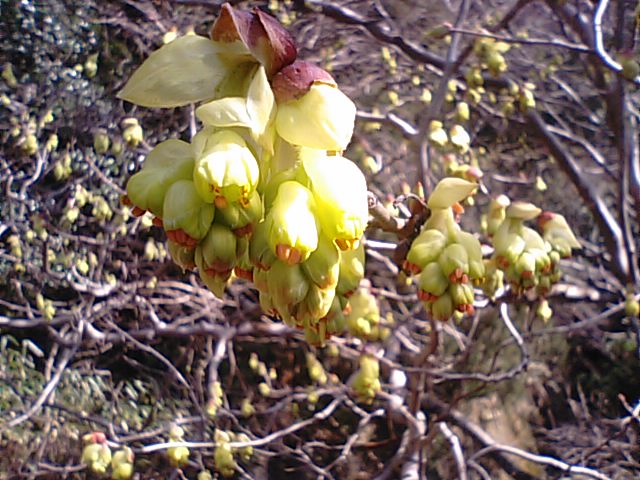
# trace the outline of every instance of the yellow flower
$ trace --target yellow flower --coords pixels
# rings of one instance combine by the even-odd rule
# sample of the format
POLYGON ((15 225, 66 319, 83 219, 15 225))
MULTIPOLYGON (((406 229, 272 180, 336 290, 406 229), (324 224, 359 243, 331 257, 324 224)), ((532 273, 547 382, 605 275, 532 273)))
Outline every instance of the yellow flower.
POLYGON ((350 142, 354 126, 356 111, 356 106, 348 97, 335 86, 323 83, 312 84, 307 92, 298 98, 279 104, 276 116, 276 131, 283 139, 292 144, 330 151, 343 151, 350 142))
POLYGON ((317 247, 318 243, 318 230, 314 213, 315 206, 313 197, 310 191, 299 183, 294 181, 286 181, 279 186, 277 195, 266 218, 268 225, 268 241, 272 250, 279 259, 289 264, 295 264, 306 260, 317 247))
POLYGON ((308 179, 310 189, 313 194, 317 208, 318 217, 323 233, 335 242, 343 250, 351 249, 357 246, 367 224, 368 220, 368 201, 366 180, 359 168, 351 161, 341 156, 330 156, 309 155, 302 159, 304 169, 308 179))
POLYGON ((259 167, 253 154, 242 137, 233 131, 225 130, 214 133, 207 139, 202 156, 196 162, 193 177, 197 191, 204 201, 210 203, 215 203, 217 207, 224 208, 231 202, 238 202, 245 203, 256 187, 259 179, 259 167))

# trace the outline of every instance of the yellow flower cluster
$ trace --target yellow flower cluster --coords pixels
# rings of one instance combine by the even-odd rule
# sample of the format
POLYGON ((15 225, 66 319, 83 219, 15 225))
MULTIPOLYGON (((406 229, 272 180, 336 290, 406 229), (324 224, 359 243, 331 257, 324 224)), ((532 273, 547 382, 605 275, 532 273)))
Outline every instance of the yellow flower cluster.
POLYGON ((203 126, 190 142, 174 139, 162 142, 149 153, 141 170, 129 178, 125 203, 132 206, 135 216, 148 211, 155 216, 154 224, 166 230, 170 255, 184 269, 196 269, 205 285, 220 297, 234 276, 252 281, 259 290, 262 309, 291 325, 303 329, 309 342, 321 345, 328 336, 344 329, 348 294, 356 288, 364 272, 361 240, 368 220, 367 188, 364 176, 355 164, 341 155, 353 133, 356 107, 325 70, 296 58, 296 49, 290 36, 275 20, 256 9, 254 13, 238 12, 225 3, 209 38, 191 35, 173 40, 152 54, 133 75, 118 96, 139 105, 164 108, 203 102, 195 111, 203 126))

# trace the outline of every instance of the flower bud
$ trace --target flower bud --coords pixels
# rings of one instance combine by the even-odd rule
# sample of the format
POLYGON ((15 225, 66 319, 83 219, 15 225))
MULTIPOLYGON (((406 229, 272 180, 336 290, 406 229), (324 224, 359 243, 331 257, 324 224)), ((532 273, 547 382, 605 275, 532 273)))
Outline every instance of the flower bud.
POLYGON ((515 270, 518 276, 525 278, 532 278, 536 270, 536 265, 535 256, 528 251, 524 251, 518 258, 515 264, 515 270))
POLYGON ((302 268, 309 279, 317 286, 322 289, 334 289, 338 281, 340 270, 340 253, 334 243, 321 233, 318 242, 318 246, 316 250, 310 254, 309 258, 301 264, 302 268))
POLYGON ((298 323, 307 323, 313 327, 316 327, 319 320, 328 314, 335 296, 335 288, 321 288, 314 283, 310 281, 308 292, 303 301, 298 306, 296 310, 295 316, 298 323))
POLYGON ((268 239, 269 225, 266 221, 262 221, 255 226, 253 234, 250 239, 249 252, 249 259, 252 265, 262 270, 268 270, 277 258, 269 245, 268 239))
POLYGON ((485 269, 482 254, 482 248, 480 242, 473 234, 462 231, 458 231, 456 237, 456 241, 464 247, 468 254, 469 272, 469 277, 473 280, 483 278, 485 269))
POLYGON ((445 293, 432 302, 431 313, 434 319, 441 321, 446 321, 453 315, 454 311, 453 301, 451 296, 449 293, 445 293))
POLYGON ((109 447, 106 443, 92 443, 85 446, 82 452, 81 462, 88 466, 90 470, 96 474, 101 475, 105 473, 109 467, 112 457, 111 451, 109 447))
POLYGON ((436 147, 443 148, 447 145, 448 139, 446 131, 444 130, 442 122, 436 120, 432 120, 429 126, 429 130, 428 137, 430 143, 436 147))
POLYGON ((379 323, 380 325, 380 313, 376 299, 367 289, 359 288, 349 299, 349 304, 351 305, 351 309, 346 316, 348 330, 352 335, 366 340, 373 341, 379 340, 380 332, 379 323))
POLYGON ((278 105, 275 124, 278 135, 291 144, 322 150, 341 152, 345 150, 351 139, 353 133, 356 111, 356 106, 343 92, 338 89, 332 78, 329 82, 325 74, 318 75, 317 69, 307 67, 306 62, 297 61, 278 73, 273 79, 274 91, 278 105), (283 93, 280 88, 281 77, 288 77, 302 75, 304 84, 297 94, 283 93))
POLYGON ((452 243, 445 248, 438 259, 438 263, 444 275, 452 281, 454 282, 461 281, 464 274, 469 274, 469 257, 467 251, 464 246, 458 243, 452 243))
POLYGON ((262 219, 263 213, 263 205, 259 194, 254 191, 247 200, 245 205, 238 203, 232 203, 223 208, 217 209, 217 220, 231 228, 235 235, 240 237, 245 236, 251 236, 254 226, 262 219))
MULTIPOLYGON (((247 446, 235 449, 239 454, 241 458, 244 462, 249 462, 253 454, 253 446, 247 446)), ((235 442, 243 443, 251 441, 247 435, 243 433, 238 433, 236 436, 235 442)))
POLYGON ((289 265, 280 261, 275 261, 267 274, 270 295, 274 306, 282 317, 288 324, 296 322, 293 316, 297 304, 303 301, 309 290, 309 284, 300 265, 289 265))
POLYGON ((625 300, 625 314, 629 317, 638 317, 640 313, 640 305, 634 294, 631 292, 627 294, 625 300))
POLYGON ((195 260, 198 268, 210 275, 227 279, 238 260, 238 241, 236 237, 228 227, 215 223, 211 225, 207 234, 196 249, 195 256, 195 260))
POLYGON ((198 193, 205 202, 215 203, 217 207, 223 208, 232 202, 240 202, 246 204, 248 198, 255 189, 259 179, 259 169, 257 161, 241 136, 231 130, 222 130, 212 134, 207 140, 201 157, 196 160, 193 177, 198 193))
POLYGON ((449 133, 449 137, 451 144, 455 147, 458 152, 462 154, 466 153, 469 149, 470 144, 471 140, 469 135, 465 129, 460 125, 455 125, 451 127, 449 133))
POLYGON ((317 358, 316 356, 309 352, 306 355, 306 361, 309 377, 311 381, 320 385, 325 385, 327 382, 327 376, 323 366, 317 358))
POLYGON ((195 247, 186 247, 179 244, 170 239, 167 242, 167 247, 172 259, 183 271, 192 270, 196 267, 195 260, 195 247))
POLYGON ((379 378, 379 364, 377 358, 364 354, 360 356, 359 363, 360 368, 355 375, 352 386, 362 402, 368 404, 372 403, 377 393, 381 390, 381 386, 379 378))
POLYGON ((291 265, 305 261, 318 246, 318 230, 314 213, 315 205, 311 192, 305 187, 294 181, 286 181, 281 184, 274 202, 265 220, 268 224, 268 241, 272 250, 280 260, 291 265))
POLYGON ((236 464, 230 447, 228 443, 221 443, 216 448, 214 454, 214 461, 216 470, 224 477, 230 477, 235 474, 236 464))
POLYGON ((133 461, 134 463, 134 455, 132 450, 128 447, 123 447, 122 449, 117 451, 113 456, 111 463, 112 473, 112 480, 128 480, 132 477, 134 470, 133 461))
POLYGON ((473 287, 469 284, 455 283, 449 285, 448 292, 451 297, 455 309, 463 312, 467 312, 471 313, 473 310, 474 294, 473 287))
POLYGON ((110 144, 110 139, 105 129, 98 129, 94 131, 93 139, 93 143, 94 149, 97 154, 104 154, 108 152, 110 144))
POLYGON ((543 239, 548 242, 554 250, 558 251, 561 257, 567 257, 571 255, 571 250, 581 248, 581 245, 576 238, 566 220, 562 215, 550 212, 543 212, 539 218, 538 223, 543 232, 543 239))
POLYGON ((442 270, 438 262, 434 261, 426 265, 420 275, 418 282, 418 287, 423 294, 418 296, 425 301, 429 301, 433 299, 430 297, 439 297, 446 291, 449 285, 449 280, 442 270))
POLYGON ((125 142, 132 147, 137 147, 144 139, 144 134, 142 128, 139 123, 137 119, 132 117, 125 119, 122 123, 123 132, 122 136, 125 142))
POLYGON ((349 250, 340 252, 340 269, 338 283, 336 290, 337 294, 347 296, 355 290, 364 276, 365 265, 365 255, 364 246, 362 242, 355 250, 349 250))
POLYGON ((346 327, 346 319, 343 310, 342 302, 348 303, 347 302, 346 298, 338 295, 335 295, 329 311, 322 321, 326 321, 326 331, 328 335, 337 335, 342 333, 346 327))
POLYGON ((545 324, 551 319, 553 315, 553 311, 550 307, 548 302, 546 299, 542 299, 539 303, 536 309, 536 316, 543 320, 545 324))
POLYGON ((180 468, 187 464, 189 455, 190 453, 188 448, 184 446, 178 446, 176 447, 169 447, 167 450, 167 455, 172 466, 180 468))
POLYGON ((409 272, 415 274, 420 273, 427 264, 436 260, 442 252, 447 244, 447 237, 437 229, 427 229, 422 231, 418 237, 413 242, 407 256, 404 267, 409 272))
POLYGON ((163 226, 169 238, 184 246, 192 247, 207 234, 212 224, 215 212, 214 206, 206 203, 198 196, 193 182, 189 180, 179 180, 170 186, 166 193, 163 206, 163 226), (179 234, 171 234, 177 230, 182 230, 189 238, 184 238, 179 234))
POLYGON ((163 218, 163 211, 164 199, 166 192, 171 185, 179 180, 191 180, 193 176, 194 160, 192 154, 191 146, 187 142, 171 139, 158 144, 148 155, 141 171, 130 177, 127 183, 127 195, 132 204, 143 210, 147 210, 159 217, 163 218))
POLYGON ((207 414, 211 417, 215 417, 219 409, 223 403, 223 393, 221 383, 218 381, 214 381, 209 385, 208 392, 209 398, 207 402, 206 409, 207 414))

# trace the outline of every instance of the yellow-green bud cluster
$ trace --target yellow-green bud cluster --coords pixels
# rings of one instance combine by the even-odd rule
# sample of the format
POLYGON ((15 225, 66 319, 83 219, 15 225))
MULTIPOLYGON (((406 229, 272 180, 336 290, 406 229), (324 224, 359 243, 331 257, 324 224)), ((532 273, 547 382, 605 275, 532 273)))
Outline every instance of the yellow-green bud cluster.
POLYGON ((376 341, 383 340, 388 336, 390 332, 389 328, 381 325, 380 313, 376 297, 372 294, 368 288, 360 287, 349 298, 349 308, 346 314, 346 319, 348 331, 352 335, 368 341, 376 341))
POLYGON ((455 220, 454 209, 458 213, 462 212, 459 203, 476 189, 476 184, 459 178, 449 177, 439 182, 429 198, 428 205, 431 210, 431 215, 412 244, 403 266, 406 272, 417 276, 418 296, 422 301, 426 310, 437 320, 445 321, 454 315, 473 314, 474 292, 473 283, 479 283, 485 275, 485 265, 483 261, 480 242, 471 234, 461 230, 455 220))
POLYGON ((100 475, 105 474, 111 464, 112 458, 112 454, 110 449, 106 442, 106 436, 101 432, 94 432, 84 436, 83 440, 86 444, 82 451, 81 462, 86 465, 94 473, 100 475))
POLYGON ((489 71, 492 75, 497 76, 507 71, 508 67, 504 54, 510 49, 510 45, 508 43, 497 41, 491 38, 480 38, 474 45, 474 52, 481 62, 481 68, 489 71))
POLYGON ((367 354, 362 354, 359 360, 359 368, 353 379, 352 386, 357 395, 362 402, 368 404, 372 403, 376 395, 381 389, 381 385, 379 377, 379 361, 374 357, 367 354))
MULTIPOLYGON (((132 206, 134 215, 151 212, 155 225, 166 230, 171 258, 185 270, 196 268, 204 284, 220 297, 234 275, 253 282, 260 292, 260 303, 265 311, 284 320, 288 325, 303 328, 310 343, 322 344, 328 336, 344 329, 348 295, 356 288, 363 274, 362 236, 368 220, 367 188, 364 176, 355 164, 341 155, 353 133, 356 107, 325 70, 297 59, 293 40, 275 20, 256 9, 253 13, 238 12, 226 3, 209 39, 193 35, 175 39, 152 54, 134 74, 119 96, 144 106, 169 107, 207 100, 196 109, 196 116, 205 126, 188 142, 174 139, 161 142, 150 152, 141 170, 129 179, 124 202, 132 206)), ((131 122, 128 143, 143 140, 131 122)))
MULTIPOLYGON (((180 468, 187 464, 190 453, 188 448, 185 446, 174 446, 167 449, 167 455, 171 464, 175 467, 180 468)), ((170 430, 169 435, 169 442, 182 442, 184 439, 184 431, 179 425, 173 425, 170 430)))
MULTIPOLYGON (((537 294, 544 297, 561 276, 559 265, 560 258, 571 255, 571 249, 580 247, 564 218, 560 215, 549 212, 542 213, 540 209, 530 203, 514 202, 505 208, 506 201, 499 208, 504 210, 504 218, 496 229, 492 239, 495 249, 492 259, 496 267, 502 270, 508 283, 517 295, 535 287, 537 294), (535 230, 525 226, 524 222, 537 218, 543 232, 542 236, 535 230)), ((540 311, 543 319, 549 315, 547 308, 543 304, 540 311)), ((494 213, 499 209, 494 207, 494 213)))
POLYGON ((115 452, 111 461, 112 475, 112 480, 129 480, 132 476, 134 472, 134 455, 132 450, 128 447, 123 447, 123 448, 115 452))
POLYGON ((230 477, 234 475, 237 468, 235 457, 239 456, 242 461, 249 462, 253 454, 253 446, 239 447, 232 447, 229 443, 242 443, 249 442, 249 438, 246 434, 240 433, 235 433, 231 431, 216 430, 214 437, 216 444, 214 455, 214 462, 216 470, 224 477, 230 477))

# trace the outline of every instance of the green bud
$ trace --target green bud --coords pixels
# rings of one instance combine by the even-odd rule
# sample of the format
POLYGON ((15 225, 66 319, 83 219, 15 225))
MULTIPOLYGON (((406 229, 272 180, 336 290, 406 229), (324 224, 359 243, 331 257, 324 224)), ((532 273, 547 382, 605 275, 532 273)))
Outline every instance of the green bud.
POLYGON ((414 274, 420 273, 427 264, 436 260, 444 249, 447 243, 447 237, 440 231, 436 229, 427 229, 422 231, 418 237, 413 242, 406 258, 405 269, 414 274))
POLYGON ((206 407, 206 411, 209 416, 213 418, 217 415, 218 411, 223 403, 223 393, 221 383, 218 381, 214 381, 209 385, 208 392, 208 399, 206 407))
POLYGON ((550 212, 543 212, 540 216, 538 222, 543 232, 543 239, 548 242, 552 246, 554 250, 558 251, 562 257, 567 257, 571 255, 571 250, 581 248, 581 245, 576 238, 566 220, 562 215, 550 212))
POLYGON ((195 246, 197 240, 202 239, 210 229, 214 218, 215 210, 214 206, 203 202, 198 195, 193 182, 189 180, 179 180, 171 185, 168 189, 164 199, 162 220, 164 228, 170 238, 169 232, 176 230, 181 230, 193 239, 184 241, 180 236, 172 239, 186 246, 195 246))
POLYGON ((335 291, 340 295, 347 295, 355 290, 359 286, 360 282, 364 276, 365 265, 365 255, 364 246, 362 241, 356 250, 349 250, 340 252, 340 269, 338 283, 335 291))
POLYGON ((634 294, 632 292, 627 294, 625 300, 625 314, 629 317, 638 317, 640 313, 640 305, 634 294))
POLYGON ((443 271, 438 262, 431 262, 425 266, 420 275, 418 283, 420 291, 428 294, 428 296, 418 294, 423 301, 431 301, 433 297, 438 297, 445 293, 449 285, 449 280, 443 271))
POLYGON ((284 320, 290 322, 296 305, 304 300, 309 290, 309 284, 300 265, 288 265, 280 261, 275 261, 267 274, 270 295, 274 305, 284 320))
POLYGON ((226 443, 222 443, 216 447, 214 454, 214 462, 216 470, 224 477, 230 477, 234 475, 237 466, 234 459, 230 446, 226 443))
POLYGON ((227 278, 237 263, 238 257, 238 239, 229 228, 214 222, 211 226, 205 237, 197 247, 195 253, 195 260, 199 270, 207 272, 209 275, 227 278))
MULTIPOLYGON (((239 454, 241 458, 244 462, 249 462, 253 454, 253 446, 247 446, 236 449, 239 454)), ((235 442, 243 443, 251 441, 247 435, 243 433, 238 433, 236 436, 235 442)))
POLYGON ((317 324, 318 320, 326 316, 329 312, 335 296, 335 288, 321 288, 312 282, 309 282, 309 290, 303 301, 298 305, 295 316, 298 322, 306 322, 313 326, 317 324))
POLYGON ((431 313, 434 319, 441 321, 447 321, 452 316, 454 312, 454 308, 453 301, 449 293, 445 293, 437 298, 433 303, 431 307, 431 313))
POLYGON ((469 273, 469 257, 467 251, 464 246, 458 243, 452 243, 445 248, 437 260, 444 275, 450 279, 453 274, 456 280, 461 280, 463 275, 469 273))
POLYGON ((301 264, 302 268, 309 279, 317 286, 322 289, 334 289, 338 281, 340 270, 340 253, 334 243, 324 235, 320 234, 318 242, 318 246, 316 250, 310 254, 309 258, 301 264))
POLYGON ((515 264, 515 270, 518 276, 525 278, 531 278, 534 274, 536 270, 536 260, 534 255, 527 251, 524 251, 518 258, 515 264))
POLYGON ((518 201, 512 203, 507 207, 506 212, 506 217, 513 219, 527 220, 531 220, 537 217, 543 211, 531 203, 518 201))
POLYGON ((113 456, 111 463, 112 473, 112 480, 128 480, 132 477, 134 470, 133 461, 134 463, 134 455, 132 450, 128 447, 123 447, 122 449, 117 451, 113 456))
POLYGON ((464 247, 468 254, 469 272, 469 277, 474 280, 482 278, 484 275, 484 264, 482 256, 482 250, 480 242, 473 234, 462 231, 458 231, 456 237, 456 241, 464 247))
POLYGON ((263 213, 263 205, 260 196, 257 192, 253 192, 248 198, 245 204, 239 203, 232 203, 223 208, 217 208, 217 220, 223 223, 231 228, 237 236, 241 236, 250 235, 253 231, 254 226, 262 219, 263 213))
POLYGON ((335 295, 329 311, 325 318, 322 320, 326 321, 326 330, 328 335, 337 335, 342 333, 346 327, 346 318, 343 311, 342 300, 347 302, 345 298, 335 295))
POLYGON ((251 236, 249 248, 249 258, 251 263, 256 267, 263 270, 270 269, 271 265, 277 258, 275 254, 271 249, 268 240, 269 224, 264 221, 257 224, 254 229, 253 235, 251 236))
POLYGON ((306 355, 306 360, 308 373, 310 378, 312 382, 317 383, 324 386, 327 382, 327 376, 325 371, 322 365, 315 355, 309 352, 306 355))
POLYGON ((451 297, 455 309, 465 312, 468 311, 468 307, 473 305, 474 297, 474 293, 473 288, 469 283, 465 284, 458 283, 449 285, 448 292, 451 297))
POLYGON ((107 133, 104 129, 98 129, 94 131, 93 139, 93 143, 94 149, 97 154, 104 154, 108 152, 110 144, 110 139, 107 133))
POLYGON ((127 182, 127 196, 132 203, 140 209, 149 211, 158 217, 163 218, 163 211, 164 199, 166 192, 171 185, 179 180, 192 180, 194 163, 191 147, 188 143, 178 140, 167 140, 157 145, 148 155, 141 171, 133 175, 127 182))
POLYGON ((136 118, 126 118, 122 123, 123 132, 122 136, 125 142, 131 146, 136 147, 144 140, 144 136, 143 131, 136 118))

